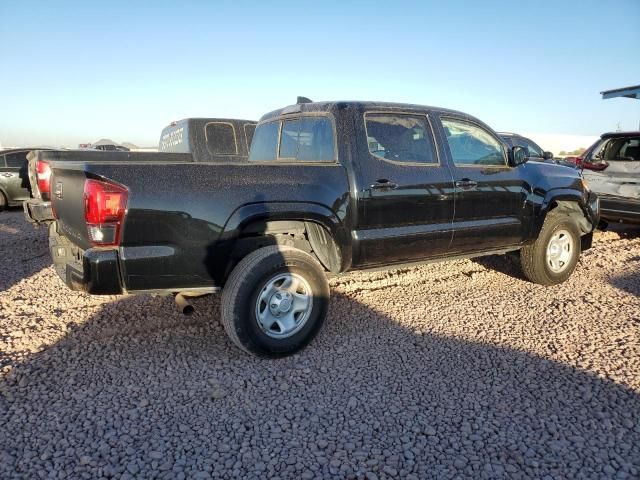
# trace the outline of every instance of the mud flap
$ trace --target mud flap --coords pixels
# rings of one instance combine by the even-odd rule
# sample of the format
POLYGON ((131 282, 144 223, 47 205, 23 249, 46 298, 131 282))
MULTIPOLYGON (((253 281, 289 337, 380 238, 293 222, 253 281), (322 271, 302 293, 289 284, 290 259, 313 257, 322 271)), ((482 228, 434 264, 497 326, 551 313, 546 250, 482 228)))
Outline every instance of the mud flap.
POLYGON ((593 240, 593 232, 589 232, 591 233, 586 234, 581 237, 581 251, 589 250, 592 246, 593 240))

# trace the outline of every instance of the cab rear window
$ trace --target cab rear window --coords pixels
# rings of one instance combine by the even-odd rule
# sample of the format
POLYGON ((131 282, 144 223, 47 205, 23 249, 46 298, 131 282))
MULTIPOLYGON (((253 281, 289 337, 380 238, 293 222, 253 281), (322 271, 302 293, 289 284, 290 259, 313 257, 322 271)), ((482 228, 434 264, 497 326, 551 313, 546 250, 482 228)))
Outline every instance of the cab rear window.
POLYGON ((322 116, 302 116, 304 117, 293 118, 268 122, 258 125, 254 134, 249 157, 250 161, 290 161, 313 162, 335 162, 335 138, 331 118, 322 116))
POLYGON ((231 123, 221 122, 209 122, 205 128, 205 132, 207 147, 211 154, 216 155, 237 155, 238 151, 237 144, 236 135, 234 127, 231 123))

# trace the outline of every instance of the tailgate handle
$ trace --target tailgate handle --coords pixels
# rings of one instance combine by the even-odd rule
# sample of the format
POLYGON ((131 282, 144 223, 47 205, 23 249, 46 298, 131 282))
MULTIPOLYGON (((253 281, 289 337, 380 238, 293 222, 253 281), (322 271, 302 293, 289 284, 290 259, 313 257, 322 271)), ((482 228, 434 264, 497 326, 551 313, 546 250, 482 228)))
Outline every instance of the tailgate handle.
POLYGON ((463 179, 455 182, 455 186, 460 189, 465 191, 474 190, 477 186, 477 182, 469 179, 463 179))

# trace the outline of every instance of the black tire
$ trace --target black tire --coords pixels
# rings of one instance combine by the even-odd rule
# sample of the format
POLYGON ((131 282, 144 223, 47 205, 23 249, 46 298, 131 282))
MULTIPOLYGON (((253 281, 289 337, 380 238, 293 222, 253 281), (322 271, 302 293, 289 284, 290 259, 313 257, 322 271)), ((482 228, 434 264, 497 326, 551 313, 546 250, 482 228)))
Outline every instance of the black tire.
POLYGON ((574 220, 570 216, 551 212, 547 216, 537 240, 532 244, 522 248, 520 252, 521 267, 525 276, 534 283, 547 286, 559 284, 567 280, 575 270, 581 251, 581 241, 579 228, 574 220), (564 230, 570 234, 572 242, 572 256, 560 272, 553 271, 547 260, 547 248, 553 236, 560 230, 564 230))
POLYGON ((0 211, 6 210, 8 203, 7 199, 3 192, 0 191, 0 211))
POLYGON ((239 348, 252 355, 275 358, 293 354, 308 345, 321 329, 327 314, 329 302, 329 287, 323 268, 315 258, 300 250, 286 246, 268 246, 254 251, 242 259, 230 274, 222 293, 221 314, 223 326, 230 338, 239 348), (304 279, 311 288, 312 303, 306 320, 300 330, 285 338, 274 338, 266 334, 260 326, 256 318, 256 304, 264 286, 277 275, 292 273, 304 279))

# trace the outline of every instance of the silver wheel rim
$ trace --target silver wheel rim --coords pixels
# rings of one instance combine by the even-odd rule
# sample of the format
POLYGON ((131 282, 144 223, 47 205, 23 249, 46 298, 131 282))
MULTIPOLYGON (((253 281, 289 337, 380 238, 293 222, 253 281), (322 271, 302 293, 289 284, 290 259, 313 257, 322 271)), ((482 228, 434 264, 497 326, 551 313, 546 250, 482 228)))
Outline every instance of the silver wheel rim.
POLYGON ((313 306, 312 291, 308 282, 302 277, 294 273, 286 273, 276 275, 267 281, 263 286, 256 301, 255 312, 256 321, 261 330, 270 337, 280 339, 287 338, 295 334, 303 328, 310 316, 313 306))
POLYGON ((573 238, 567 230, 562 229, 555 232, 548 243, 546 255, 546 262, 551 271, 555 273, 560 273, 567 269, 571 262, 574 252, 574 243, 573 238))

